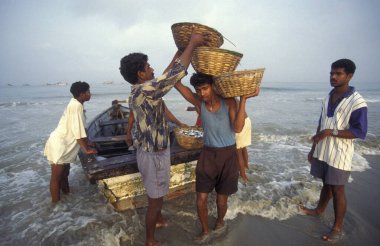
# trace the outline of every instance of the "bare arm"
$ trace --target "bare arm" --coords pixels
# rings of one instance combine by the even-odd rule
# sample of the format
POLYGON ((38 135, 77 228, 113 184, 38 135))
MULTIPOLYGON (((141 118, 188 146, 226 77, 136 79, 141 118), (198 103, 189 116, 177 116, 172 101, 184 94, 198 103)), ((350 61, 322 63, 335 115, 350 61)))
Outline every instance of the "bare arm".
POLYGON ((246 116, 246 109, 245 111, 246 104, 246 100, 249 98, 254 97, 258 95, 260 91, 260 88, 257 88, 252 94, 246 95, 240 97, 239 105, 237 106, 236 100, 235 99, 231 99, 227 100, 227 101, 229 108, 229 114, 231 123, 233 128, 236 133, 240 133, 243 129, 246 116))
POLYGON ((165 103, 165 118, 169 121, 175 124, 180 127, 189 127, 185 124, 184 124, 177 119, 167 107, 165 103))
POLYGON ((126 138, 126 142, 128 146, 131 146, 133 144, 132 133, 132 129, 134 121, 135 121, 134 116, 132 111, 130 111, 128 121, 128 125, 126 129, 125 128, 126 138))
POLYGON ((190 103, 195 106, 197 112, 200 113, 200 109, 201 103, 200 99, 194 95, 190 88, 182 84, 181 81, 178 81, 175 85, 175 87, 186 100, 190 103))
POLYGON ((90 148, 88 145, 87 138, 80 138, 82 139, 77 139, 77 142, 80 146, 83 151, 88 155, 96 154, 98 150, 90 148))
POLYGON ((170 63, 164 71, 163 74, 164 74, 170 70, 174 64, 176 60, 176 59, 180 57, 181 53, 179 50, 177 50, 170 63))
POLYGON ((347 139, 353 139, 357 137, 349 130, 338 130, 338 134, 335 136, 333 136, 333 129, 325 129, 321 131, 318 131, 318 133, 312 137, 314 145, 315 144, 316 144, 325 138, 330 136, 347 139))
POLYGON ((168 72, 178 58, 180 60, 182 65, 187 69, 189 65, 191 60, 192 54, 195 48, 199 46, 204 45, 209 41, 210 41, 209 34, 206 33, 200 34, 193 33, 191 37, 188 45, 182 54, 181 51, 177 50, 175 54, 170 63, 164 71, 164 73, 168 72))
POLYGON ((176 55, 180 54, 179 59, 180 60, 182 65, 187 69, 190 63, 194 49, 198 47, 199 46, 207 44, 208 41, 210 41, 210 35, 207 33, 198 34, 193 32, 192 34, 188 45, 182 54, 181 55, 179 51, 177 51, 176 55))

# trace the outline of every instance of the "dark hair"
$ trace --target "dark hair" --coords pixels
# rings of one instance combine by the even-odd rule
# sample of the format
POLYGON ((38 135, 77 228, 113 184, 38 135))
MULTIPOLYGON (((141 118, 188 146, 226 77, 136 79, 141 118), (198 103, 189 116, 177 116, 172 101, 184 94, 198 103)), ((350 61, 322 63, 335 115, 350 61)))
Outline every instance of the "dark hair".
POLYGON ((81 93, 85 93, 90 88, 89 84, 85 82, 77 81, 78 82, 74 82, 71 86, 70 91, 74 97, 74 98, 78 98, 79 97, 81 93))
POLYGON ((213 83, 213 77, 210 75, 208 75, 200 73, 195 73, 191 76, 190 80, 190 84, 195 88, 204 84, 208 84, 212 85, 213 83))
POLYGON ((348 74, 354 74, 356 69, 356 66, 354 62, 348 59, 339 59, 331 64, 331 68, 334 69, 340 68, 344 68, 345 72, 348 74))
POLYGON ((138 81, 138 77, 137 75, 139 71, 144 71, 145 66, 148 60, 148 56, 142 53, 132 53, 122 58, 120 62, 120 72, 124 79, 131 84, 136 84, 138 81))

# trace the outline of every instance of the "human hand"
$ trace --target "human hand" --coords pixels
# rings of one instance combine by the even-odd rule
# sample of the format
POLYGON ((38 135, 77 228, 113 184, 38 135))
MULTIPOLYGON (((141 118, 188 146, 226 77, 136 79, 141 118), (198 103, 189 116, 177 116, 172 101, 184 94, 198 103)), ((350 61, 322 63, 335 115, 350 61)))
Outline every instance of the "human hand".
POLYGON ((246 95, 240 96, 240 101, 243 100, 245 100, 249 98, 258 96, 260 91, 260 89, 261 88, 257 87, 254 92, 246 95))
POLYGON ((197 32, 196 27, 193 26, 193 31, 190 40, 189 44, 191 44, 195 46, 196 47, 204 45, 202 46, 204 46, 208 45, 206 44, 211 41, 209 33, 201 33, 197 32))
POLYGON ((126 139, 125 140, 127 144, 128 147, 133 145, 133 142, 131 134, 126 134, 126 139))
POLYGON ((332 135, 332 131, 334 130, 331 129, 325 129, 319 132, 315 135, 312 138, 314 144, 316 144, 325 138, 332 135))
POLYGON ((89 148, 87 149, 86 150, 86 154, 89 155, 93 155, 98 153, 96 149, 89 148))

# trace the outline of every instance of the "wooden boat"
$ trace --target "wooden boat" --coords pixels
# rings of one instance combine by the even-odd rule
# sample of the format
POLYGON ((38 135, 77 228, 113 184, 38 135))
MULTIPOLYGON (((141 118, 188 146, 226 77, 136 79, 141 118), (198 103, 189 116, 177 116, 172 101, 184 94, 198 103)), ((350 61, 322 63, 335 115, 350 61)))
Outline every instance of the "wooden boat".
MULTIPOLYGON (((100 190, 117 211, 121 211, 131 208, 144 207, 147 203, 147 201, 141 177, 137 167, 135 151, 133 148, 129 148, 125 141, 124 129, 128 124, 129 109, 119 104, 114 105, 95 117, 87 126, 87 133, 89 141, 93 143, 98 152, 97 156, 89 156, 82 151, 79 152, 79 157, 83 168, 87 177, 91 183, 97 183, 100 190)), ((171 175, 169 193, 164 199, 172 199, 178 197, 194 190, 195 174, 194 176, 195 165, 201 150, 185 150, 176 143, 173 131, 170 137, 171 141, 171 175)))

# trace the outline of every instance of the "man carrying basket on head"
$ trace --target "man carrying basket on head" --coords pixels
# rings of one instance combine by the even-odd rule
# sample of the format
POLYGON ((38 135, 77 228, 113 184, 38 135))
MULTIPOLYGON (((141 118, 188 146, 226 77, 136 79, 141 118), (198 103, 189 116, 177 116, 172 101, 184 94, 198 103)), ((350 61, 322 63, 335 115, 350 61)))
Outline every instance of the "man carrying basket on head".
POLYGON ((187 101, 194 105, 201 118, 202 125, 204 129, 204 145, 196 167, 196 176, 197 208, 198 214, 202 228, 202 231, 198 239, 204 243, 209 233, 207 200, 208 202, 208 194, 215 189, 217 193, 216 203, 217 205, 217 219, 213 230, 218 230, 224 228, 224 218, 227 211, 227 204, 228 196, 237 192, 238 186, 239 167, 235 141, 235 133, 241 132, 243 128, 245 120, 245 111, 246 99, 259 95, 259 88, 251 94, 240 97, 239 107, 234 98, 230 98, 224 99, 215 93, 212 87, 213 83, 213 76, 198 73, 191 76, 190 83, 195 89, 198 96, 194 95, 190 88, 183 85, 180 81, 176 83, 175 87, 184 97, 187 101))

